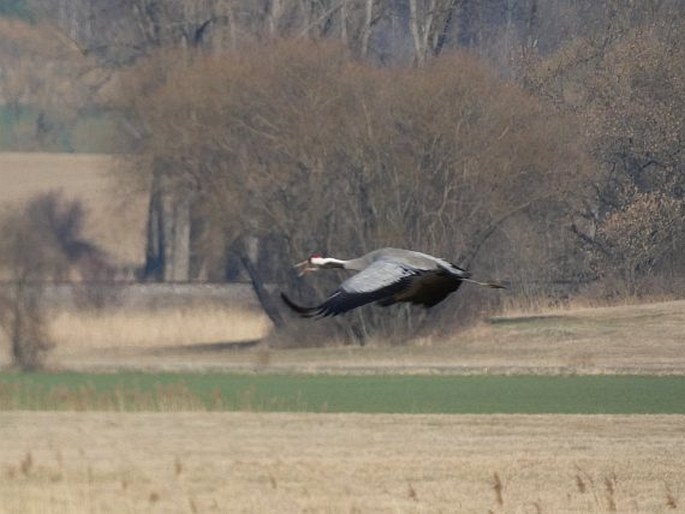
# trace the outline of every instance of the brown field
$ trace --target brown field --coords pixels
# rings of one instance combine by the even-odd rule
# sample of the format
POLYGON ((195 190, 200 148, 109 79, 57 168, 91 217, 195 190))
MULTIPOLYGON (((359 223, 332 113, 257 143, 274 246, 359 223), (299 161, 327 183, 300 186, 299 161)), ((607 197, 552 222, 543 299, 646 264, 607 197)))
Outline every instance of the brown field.
MULTIPOLYGON (((151 310, 140 312, 121 310, 63 312, 52 319, 51 331, 57 344, 50 357, 50 365, 59 368, 90 370, 126 369, 205 370, 252 370, 312 372, 487 373, 620 373, 685 374, 685 348, 682 343, 685 332, 685 301, 676 301, 586 309, 573 309, 533 315, 527 314, 485 319, 474 327, 443 338, 427 338, 408 345, 391 347, 383 344, 371 344, 365 347, 342 347, 282 350, 261 345, 247 349, 238 349, 228 344, 259 339, 270 331, 270 323, 260 311, 254 308, 242 308, 234 302, 224 307, 215 304, 151 310)), ((309 323, 326 322, 305 320, 309 323)))
POLYGON ((0 152, 0 210, 16 208, 37 195, 53 190, 62 191, 65 198, 81 200, 87 209, 87 222, 84 234, 97 243, 120 265, 138 265, 144 260, 144 230, 146 219, 147 200, 145 194, 132 192, 124 194, 115 181, 119 165, 114 157, 105 155, 87 154, 35 153, 0 152))
POLYGON ((501 513, 682 512, 685 507, 685 416, 494 416, 214 413, 161 413, 157 414, 10 412, 0 414, 0 512, 13 513, 53 512, 86 513, 170 512, 420 512, 501 513))

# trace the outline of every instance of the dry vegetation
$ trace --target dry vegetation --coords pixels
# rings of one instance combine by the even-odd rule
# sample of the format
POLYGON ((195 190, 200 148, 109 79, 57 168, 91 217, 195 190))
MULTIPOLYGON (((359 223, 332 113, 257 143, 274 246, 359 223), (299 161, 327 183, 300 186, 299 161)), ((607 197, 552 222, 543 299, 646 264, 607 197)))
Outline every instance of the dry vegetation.
POLYGON ((510 512, 556 513, 569 512, 675 512, 683 509, 685 474, 685 419, 681 416, 454 416, 259 414, 250 413, 188 414, 31 413, 4 413, 0 425, 0 512, 96 512, 103 513, 142 512, 510 512))
MULTIPOLYGON (((168 233, 178 233, 194 219, 199 230, 181 246, 198 256, 198 269, 211 278, 224 274, 227 251, 245 254, 248 241, 260 242, 250 279, 257 285, 270 280, 308 297, 332 289, 334 279, 299 280, 283 262, 294 262, 316 251, 343 257, 358 255, 381 246, 410 247, 446 257, 479 273, 508 280, 519 299, 574 295, 584 283, 602 280, 604 297, 638 294, 652 277, 663 277, 656 292, 680 294, 668 281, 682 275, 683 199, 680 114, 685 106, 680 35, 669 18, 633 29, 621 28, 608 39, 579 38, 556 53, 521 61, 520 82, 508 81, 473 54, 450 52, 415 68, 381 67, 351 58, 343 46, 327 41, 285 40, 218 54, 192 53, 180 60, 175 53, 160 52, 140 63, 120 97, 147 130, 132 165, 136 177, 144 176, 187 216, 184 222, 159 214, 171 224, 168 233), (633 58, 637 53, 657 62, 646 68, 633 58), (576 89, 573 99, 564 96, 570 88, 576 89)), ((421 334, 425 317, 448 332, 456 327, 440 307, 423 316, 394 308, 388 312, 362 310, 328 325, 330 331, 313 339, 342 338, 362 344, 375 338, 394 339, 421 334)), ((491 311, 500 296, 474 293, 461 308, 467 318, 478 310, 491 311)), ((289 323, 266 292, 260 298, 265 310, 278 328, 289 323)), ((297 343, 313 345, 308 331, 290 323, 297 343)))
POLYGON ((685 364, 682 337, 685 320, 685 301, 671 301, 658 303, 596 308, 580 308, 488 318, 471 328, 450 335, 416 340, 413 345, 389 346, 383 342, 371 342, 365 347, 350 346, 303 349, 280 349, 277 335, 254 347, 239 349, 229 343, 245 343, 263 337, 271 327, 267 317, 257 310, 203 305, 191 307, 149 309, 139 313, 125 309, 81 312, 63 311, 51 319, 50 330, 56 345, 48 361, 50 367, 89 371, 120 369, 213 370, 239 370, 339 372, 464 373, 630 373, 685 374, 685 364))
MULTIPOLYGON (((552 280, 604 278, 604 294, 638 293, 642 278, 660 277, 656 292, 682 294, 683 245, 682 114, 683 105, 682 2, 640 2, 496 2, 509 8, 507 22, 489 24, 489 1, 348 1, 336 8, 328 1, 131 1, 120 6, 88 0, 30 1, 15 4, 38 9, 39 23, 0 20, 3 105, 12 117, 10 141, 15 149, 54 148, 83 111, 105 108, 124 116, 132 152, 145 157, 127 178, 165 175, 168 188, 193 195, 193 250, 202 254, 204 275, 222 280, 227 248, 249 236, 261 240, 266 281, 277 279, 304 295, 320 294, 333 283, 294 282, 283 265, 314 251, 358 253, 386 243, 420 248, 475 262, 480 269, 515 281, 516 307, 536 303, 552 280), (505 82, 477 56, 506 64, 513 82, 505 82), (121 91, 110 78, 117 67, 133 78, 121 91), (291 36, 299 40, 266 49, 257 43, 291 36), (413 12, 405 26, 395 7, 413 12), (469 57, 452 53, 464 44, 474 52, 469 57), (425 67, 376 66, 412 62, 425 67)), ((685 416, 445 416, 218 413, 111 413, 1 412, 0 417, 0 512, 526 512, 678 512, 685 506, 685 416)), ((426 333, 411 346, 391 347, 373 336, 373 324, 392 324, 402 338, 420 317, 406 310, 375 320, 360 314, 346 339, 366 340, 367 346, 286 350, 279 334, 253 349, 234 349, 230 345, 262 338, 272 326, 265 315, 249 307, 194 304, 181 307, 54 310, 43 327, 57 345, 46 364, 54 369, 104 369, 482 373, 685 373, 685 301, 484 317, 489 301, 463 291, 438 314, 445 321, 442 334, 426 333), (463 330, 462 316, 482 316, 482 323, 463 330)), ((114 160, 107 156, 0 153, 0 209, 10 211, 45 190, 63 189, 68 199, 82 200, 89 212, 84 234, 121 266, 142 265, 147 196, 132 193, 134 180, 111 181, 114 160)), ((332 333, 304 323, 299 333, 322 339, 332 333)), ((0 349, 10 349, 0 332, 0 349)))
MULTIPOLYGON (((452 259, 481 275, 508 281, 514 304, 565 301, 591 281, 601 297, 614 299, 642 294, 682 295, 684 217, 682 158, 684 85, 682 1, 611 3, 524 0, 348 1, 270 1, 257 8, 244 1, 131 1, 128 7, 105 9, 89 0, 20 0, 2 12, 19 18, 0 22, 1 96, 14 149, 50 148, 86 111, 118 119, 122 153, 134 156, 116 190, 105 186, 105 175, 114 175, 110 157, 37 155, 34 164, 22 154, 0 155, 1 202, 26 200, 25 193, 58 185, 92 209, 81 243, 103 248, 132 279, 134 266, 149 280, 225 280, 248 274, 265 313, 279 330, 273 346, 316 346, 332 342, 359 343, 426 341, 426 363, 441 362, 447 347, 448 365, 474 354, 473 365, 482 370, 507 359, 516 368, 607 370, 637 358, 637 369, 679 369, 679 354, 666 335, 655 358, 638 342, 630 349, 614 332, 584 319, 548 318, 538 333, 531 319, 462 331, 462 321, 479 319, 503 307, 503 295, 470 291, 431 311, 365 309, 317 325, 298 324, 284 315, 270 282, 302 298, 322 297, 340 277, 299 280, 288 265, 315 251, 347 257, 386 245, 416 248, 452 259), (129 194, 135 188, 149 189, 149 198, 129 194), (149 219, 147 243, 142 239, 146 215, 149 219), (549 340, 558 346, 548 359, 549 340)), ((230 336, 222 336, 219 312, 61 313, 51 326, 65 348, 55 362, 84 348, 134 348, 144 343, 155 347, 192 344, 241 340, 240 323, 231 323, 230 336), (175 318, 187 331, 165 332, 175 318)), ((14 295, 3 292, 3 312, 31 311, 36 328, 44 329, 38 299, 27 301, 16 286, 14 295)), ((4 215, 19 243, 38 230, 18 220, 4 215)), ((30 282, 64 280, 52 270, 32 270, 30 282)), ((36 243, 21 255, 48 255, 54 248, 36 243)), ((260 349, 262 362, 280 361, 280 352, 260 349)), ((259 320, 244 332, 263 334, 269 324, 259 320)), ((22 316, 0 313, 4 329, 22 316)))
MULTIPOLYGON (((250 346, 267 335, 272 327, 267 317, 254 306, 254 302, 245 302, 245 306, 230 302, 223 306, 216 302, 202 301, 179 306, 140 307, 132 306, 112 306, 102 309, 81 309, 73 307, 53 309, 48 312, 45 329, 49 340, 54 346, 47 360, 48 367, 67 368, 75 367, 104 366, 110 361, 114 367, 136 366, 137 362, 149 368, 161 369, 168 366, 170 360, 179 363, 184 361, 194 368, 192 350, 201 350, 203 354, 243 346, 250 346)), ((9 346, 4 333, 0 331, 0 364, 10 364, 9 346)))
MULTIPOLYGON (((209 280, 225 275, 226 249, 245 247, 250 237, 262 242, 262 255, 249 275, 254 284, 272 281, 302 295, 321 295, 333 286, 334 273, 312 280, 299 280, 289 264, 317 251, 344 257, 358 255, 382 246, 418 249, 453 260, 482 274, 497 274, 517 283, 535 275, 540 282, 549 281, 556 262, 576 236, 558 229, 588 183, 593 170, 574 122, 542 105, 537 99, 499 77, 493 69, 466 53, 452 53, 419 69, 379 68, 353 59, 337 44, 295 40, 218 55, 197 55, 182 61, 173 54, 160 54, 143 62, 121 96, 147 129, 131 167, 136 178, 145 178, 180 205, 189 204, 190 219, 200 228, 189 245, 209 280), (506 252, 507 260, 494 257, 506 252)), ((420 327, 425 314, 393 309, 386 311, 360 311, 329 324, 329 331, 350 341, 363 342, 374 337, 403 338, 420 327)), ((286 324, 275 299, 261 302, 276 326, 286 324)), ((497 295, 472 293, 473 305, 489 306, 497 295)), ((449 317, 436 308, 426 316, 450 329, 449 317)), ((297 341, 307 341, 308 332, 295 326, 297 341)))
POLYGON ((264 337, 270 328, 268 318, 258 311, 239 307, 225 308, 201 305, 169 309, 164 308, 151 310, 111 309, 100 311, 81 312, 65 311, 58 314, 53 318, 50 329, 58 348, 54 357, 76 354, 80 352, 125 349, 144 351, 162 348, 171 350, 201 344, 253 341, 264 337))

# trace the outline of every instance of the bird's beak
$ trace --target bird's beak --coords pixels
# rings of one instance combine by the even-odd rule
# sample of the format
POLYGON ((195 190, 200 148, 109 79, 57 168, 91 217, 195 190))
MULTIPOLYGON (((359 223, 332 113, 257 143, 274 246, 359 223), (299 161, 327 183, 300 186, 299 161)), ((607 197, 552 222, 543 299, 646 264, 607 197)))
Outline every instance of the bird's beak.
POLYGON ((294 266, 298 271, 298 276, 302 276, 309 272, 312 272, 317 270, 318 268, 315 267, 310 264, 308 260, 306 260, 301 262, 294 265, 294 266))

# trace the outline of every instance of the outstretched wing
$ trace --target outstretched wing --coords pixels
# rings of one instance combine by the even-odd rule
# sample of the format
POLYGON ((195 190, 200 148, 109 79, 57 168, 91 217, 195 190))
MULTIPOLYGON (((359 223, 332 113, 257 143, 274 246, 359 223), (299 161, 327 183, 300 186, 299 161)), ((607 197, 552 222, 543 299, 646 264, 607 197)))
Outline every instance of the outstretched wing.
POLYGON ((378 260, 360 272, 345 281, 320 305, 313 307, 302 307, 293 302, 285 294, 281 293, 284 302, 292 309, 303 317, 321 317, 334 316, 372 302, 378 302, 384 305, 395 303, 395 296, 411 287, 413 278, 426 271, 409 266, 400 264, 392 261, 378 260))

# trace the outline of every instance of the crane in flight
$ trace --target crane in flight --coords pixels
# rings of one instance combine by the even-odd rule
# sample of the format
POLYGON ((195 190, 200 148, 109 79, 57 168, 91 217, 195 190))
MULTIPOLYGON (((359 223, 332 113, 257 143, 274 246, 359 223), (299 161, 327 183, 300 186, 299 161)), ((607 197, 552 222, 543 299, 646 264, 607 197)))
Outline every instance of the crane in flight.
POLYGON ((431 307, 442 301, 450 294, 458 289, 464 281, 491 288, 506 289, 504 285, 492 282, 480 282, 472 278, 469 272, 443 259, 415 251, 392 248, 381 248, 354 259, 345 260, 314 254, 306 260, 295 265, 301 275, 321 269, 340 268, 359 272, 346 280, 321 304, 311 307, 306 307, 296 304, 282 291, 281 296, 286 305, 301 316, 306 318, 335 316, 369 303, 375 302, 382 306, 388 306, 400 302, 409 302, 431 307))

